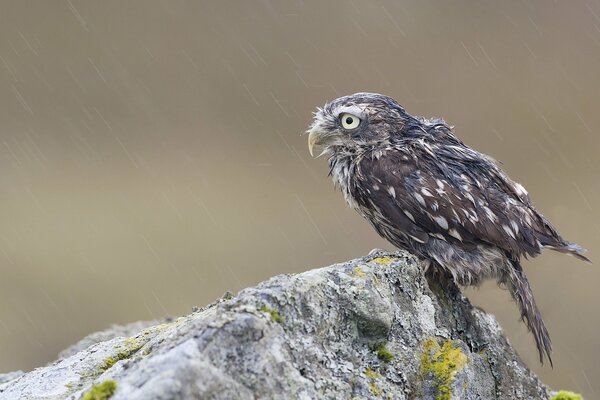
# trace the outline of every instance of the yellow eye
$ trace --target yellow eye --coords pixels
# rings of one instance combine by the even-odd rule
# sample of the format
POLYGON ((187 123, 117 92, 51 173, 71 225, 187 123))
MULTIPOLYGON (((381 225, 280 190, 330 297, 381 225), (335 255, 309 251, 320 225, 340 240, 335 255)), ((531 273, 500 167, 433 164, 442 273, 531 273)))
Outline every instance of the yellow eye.
POLYGON ((354 115, 348 113, 344 113, 340 115, 340 120, 343 128, 347 130, 351 130, 355 129, 360 125, 361 121, 361 119, 354 115))

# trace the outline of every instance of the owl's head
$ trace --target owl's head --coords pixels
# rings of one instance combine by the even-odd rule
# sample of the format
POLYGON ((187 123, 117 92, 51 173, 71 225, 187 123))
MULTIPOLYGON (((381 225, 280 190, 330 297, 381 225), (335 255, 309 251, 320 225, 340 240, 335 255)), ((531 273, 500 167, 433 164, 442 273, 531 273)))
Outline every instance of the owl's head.
POLYGON ((389 140, 392 135, 399 134, 405 124, 408 116, 402 107, 393 99, 387 96, 373 93, 357 93, 352 95, 341 97, 327 103, 314 114, 314 119, 306 133, 309 133, 308 142, 309 150, 312 156, 316 146, 322 149, 319 156, 325 154, 332 155, 341 150, 353 152, 362 148, 373 146, 389 140))

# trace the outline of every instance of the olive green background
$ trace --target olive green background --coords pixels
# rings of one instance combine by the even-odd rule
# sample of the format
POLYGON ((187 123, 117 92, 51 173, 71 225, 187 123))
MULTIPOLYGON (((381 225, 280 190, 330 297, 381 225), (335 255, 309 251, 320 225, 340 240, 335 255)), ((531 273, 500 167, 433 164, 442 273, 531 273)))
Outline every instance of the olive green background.
MULTIPOLYGON (((359 91, 381 92, 396 98, 412 114, 444 117, 466 143, 499 159, 512 177, 528 189, 536 205, 568 238, 588 248, 591 259, 600 260, 599 182, 600 109, 600 2, 575 1, 391 1, 375 2, 265 1, 2 1, 0 11, 0 371, 31 369, 53 359, 57 352, 89 333, 116 323, 184 314, 229 290, 236 291, 276 274, 298 272, 363 255, 376 246, 389 248, 356 213, 348 209, 328 178, 326 160, 309 158, 304 135, 313 110, 329 99, 359 91)), ((507 293, 490 283, 467 293, 475 303, 496 314, 522 359, 555 388, 578 390, 590 398, 600 398, 599 337, 600 323, 599 269, 563 255, 546 253, 524 264, 553 340, 555 368, 538 365, 536 348, 507 293)))

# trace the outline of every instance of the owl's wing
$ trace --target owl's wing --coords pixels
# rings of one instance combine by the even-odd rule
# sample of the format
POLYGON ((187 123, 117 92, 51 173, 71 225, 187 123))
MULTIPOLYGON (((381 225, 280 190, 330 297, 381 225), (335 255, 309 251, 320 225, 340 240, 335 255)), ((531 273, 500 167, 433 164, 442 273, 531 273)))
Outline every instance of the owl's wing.
POLYGON ((554 228, 544 226, 546 222, 530 205, 527 194, 506 177, 496 165, 465 165, 464 156, 460 163, 437 153, 436 160, 427 160, 432 154, 415 155, 392 149, 373 157, 365 157, 358 163, 355 196, 361 204, 378 212, 386 224, 409 234, 413 239, 424 242, 434 237, 468 248, 482 244, 494 245, 513 254, 537 255, 540 251, 541 241, 556 242, 554 228))

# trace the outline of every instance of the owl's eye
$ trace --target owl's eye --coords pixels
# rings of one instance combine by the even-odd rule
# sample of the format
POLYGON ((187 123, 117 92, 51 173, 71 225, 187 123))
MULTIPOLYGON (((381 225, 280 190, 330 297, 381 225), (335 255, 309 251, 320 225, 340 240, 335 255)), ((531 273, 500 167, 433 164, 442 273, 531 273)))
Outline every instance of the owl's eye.
POLYGON ((343 113, 340 117, 341 124, 343 128, 347 130, 351 130, 355 129, 360 125, 361 121, 361 119, 354 115, 347 113, 343 113))

